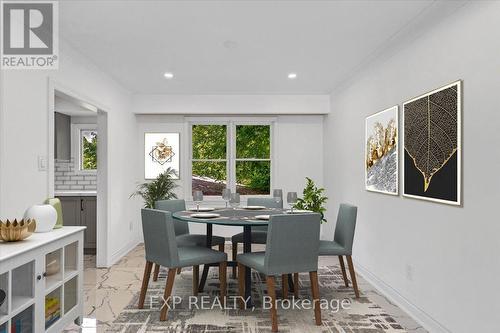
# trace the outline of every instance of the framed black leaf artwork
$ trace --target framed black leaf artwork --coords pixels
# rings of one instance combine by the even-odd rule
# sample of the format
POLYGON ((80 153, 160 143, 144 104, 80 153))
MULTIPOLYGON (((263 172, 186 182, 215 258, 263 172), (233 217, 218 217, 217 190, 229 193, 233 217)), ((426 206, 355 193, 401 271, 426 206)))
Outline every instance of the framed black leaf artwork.
POLYGON ((461 205, 461 100, 462 96, 461 87, 461 81, 457 81, 403 103, 403 148, 404 152, 403 163, 403 196, 454 205, 461 205))

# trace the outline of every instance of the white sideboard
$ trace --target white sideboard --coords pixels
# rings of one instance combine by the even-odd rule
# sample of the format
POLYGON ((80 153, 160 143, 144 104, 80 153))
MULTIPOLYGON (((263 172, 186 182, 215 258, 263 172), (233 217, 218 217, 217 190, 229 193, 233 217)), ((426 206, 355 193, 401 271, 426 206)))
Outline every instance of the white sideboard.
POLYGON ((80 322, 83 315, 83 244, 85 227, 64 227, 45 233, 35 233, 27 239, 17 242, 0 242, 0 288, 6 292, 7 296, 5 301, 0 307, 0 333, 19 333, 60 332, 74 321, 80 322))

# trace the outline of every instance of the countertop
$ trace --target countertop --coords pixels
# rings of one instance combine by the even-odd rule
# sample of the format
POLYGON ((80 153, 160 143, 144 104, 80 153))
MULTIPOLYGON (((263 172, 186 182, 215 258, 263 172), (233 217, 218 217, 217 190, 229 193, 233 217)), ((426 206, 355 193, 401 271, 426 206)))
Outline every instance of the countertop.
POLYGON ((73 190, 70 190, 66 191, 57 191, 53 194, 57 197, 60 196, 97 196, 97 191, 73 190))
POLYGON ((10 258, 44 245, 48 244, 57 240, 75 233, 84 231, 86 227, 72 226, 64 226, 64 227, 47 232, 41 233, 34 233, 29 237, 24 240, 15 242, 0 242, 1 251, 0 252, 0 263, 10 258))

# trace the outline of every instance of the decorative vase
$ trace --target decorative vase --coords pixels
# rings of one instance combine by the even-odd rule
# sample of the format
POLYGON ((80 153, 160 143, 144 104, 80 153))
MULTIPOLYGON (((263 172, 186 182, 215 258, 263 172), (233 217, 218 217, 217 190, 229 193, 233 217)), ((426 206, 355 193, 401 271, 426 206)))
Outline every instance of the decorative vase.
POLYGON ((35 232, 46 232, 51 231, 54 227, 56 223, 57 219, 57 212, 53 206, 49 205, 34 205, 27 210, 24 215, 24 219, 34 219, 36 222, 36 228, 35 232))
POLYGON ((23 220, 17 221, 16 219, 13 221, 0 221, 0 240, 7 242, 13 242, 22 240, 27 238, 32 235, 36 228, 36 224, 34 220, 23 220))

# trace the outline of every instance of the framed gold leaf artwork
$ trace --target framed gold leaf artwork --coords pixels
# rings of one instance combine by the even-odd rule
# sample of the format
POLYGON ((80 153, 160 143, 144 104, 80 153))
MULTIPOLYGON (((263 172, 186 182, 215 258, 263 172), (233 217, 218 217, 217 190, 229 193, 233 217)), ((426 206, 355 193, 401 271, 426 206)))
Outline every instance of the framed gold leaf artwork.
POLYGON ((403 196, 461 206, 461 81, 457 81, 408 101, 403 106, 403 146, 404 150, 403 169, 403 196))
POLYGON ((365 123, 365 184, 366 190, 371 191, 394 195, 398 195, 398 110, 398 106, 394 106, 385 110, 381 111, 366 118, 365 123))
POLYGON ((144 146, 145 174, 145 179, 155 179, 158 175, 166 170, 170 167, 175 170, 175 174, 174 179, 179 179, 180 153, 180 133, 145 133, 144 146))

